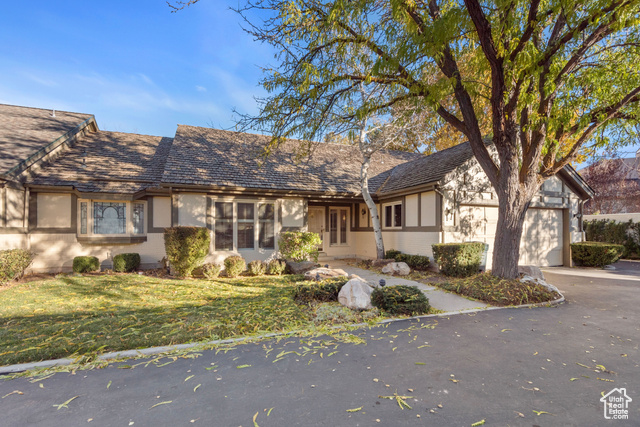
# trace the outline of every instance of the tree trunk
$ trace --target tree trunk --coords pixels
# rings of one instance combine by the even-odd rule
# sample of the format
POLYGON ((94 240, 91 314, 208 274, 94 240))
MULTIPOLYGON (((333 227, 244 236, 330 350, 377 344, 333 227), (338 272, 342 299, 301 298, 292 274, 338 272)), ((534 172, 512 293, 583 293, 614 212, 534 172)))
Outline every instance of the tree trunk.
POLYGON ((380 219, 379 217, 377 208, 369 191, 368 184, 368 171, 371 161, 370 157, 364 157, 361 167, 361 187, 364 200, 370 212, 374 234, 376 246, 377 259, 384 259, 385 253, 383 240, 382 236, 380 219))

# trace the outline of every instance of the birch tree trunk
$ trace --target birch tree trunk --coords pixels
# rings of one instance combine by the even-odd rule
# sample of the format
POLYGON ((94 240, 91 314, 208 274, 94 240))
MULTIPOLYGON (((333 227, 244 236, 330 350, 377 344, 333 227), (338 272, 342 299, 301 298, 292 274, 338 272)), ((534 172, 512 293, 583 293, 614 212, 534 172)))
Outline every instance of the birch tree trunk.
POLYGON ((365 202, 370 212, 374 234, 376 246, 377 259, 384 259, 385 252, 381 229, 381 224, 377 208, 369 191, 368 184, 368 174, 371 158, 365 156, 361 166, 361 175, 360 173, 362 194, 365 202))

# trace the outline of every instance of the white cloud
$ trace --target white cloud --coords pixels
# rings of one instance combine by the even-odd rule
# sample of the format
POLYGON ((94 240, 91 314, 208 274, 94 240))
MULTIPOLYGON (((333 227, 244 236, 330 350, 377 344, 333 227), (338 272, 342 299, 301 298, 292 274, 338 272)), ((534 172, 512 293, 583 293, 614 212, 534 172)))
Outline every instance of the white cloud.
POLYGON ((198 92, 207 92, 207 88, 199 85, 196 85, 195 87, 198 92))

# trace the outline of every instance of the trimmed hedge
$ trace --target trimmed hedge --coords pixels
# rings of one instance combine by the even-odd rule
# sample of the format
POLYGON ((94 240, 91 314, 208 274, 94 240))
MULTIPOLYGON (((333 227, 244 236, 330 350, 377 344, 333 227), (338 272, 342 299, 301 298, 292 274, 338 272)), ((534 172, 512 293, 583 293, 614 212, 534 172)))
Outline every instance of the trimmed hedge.
POLYGON ((292 232, 284 232, 280 233, 279 242, 279 250, 283 257, 288 260, 292 260, 297 262, 306 261, 311 257, 316 263, 318 258, 318 246, 323 243, 318 233, 308 232, 294 231, 292 232))
POLYGON ((410 268, 415 270, 424 271, 428 269, 430 265, 430 261, 429 257, 420 255, 413 255, 405 254, 397 250, 392 249, 385 252, 385 259, 393 259, 397 262, 405 262, 410 268))
POLYGON ((259 260, 250 261, 247 267, 248 271, 251 276, 260 276, 265 274, 266 272, 266 264, 262 261, 259 260))
POLYGON ((281 275, 285 272, 286 268, 286 263, 283 261, 275 259, 272 260, 267 263, 267 273, 270 275, 281 275))
POLYGON ((432 244, 432 247, 435 261, 445 275, 453 277, 467 277, 478 273, 480 266, 484 249, 484 243, 476 242, 467 242, 463 243, 432 244))
POLYGON ((204 227, 191 227, 182 226, 167 228, 164 231, 164 236, 165 250, 170 263, 180 277, 188 277, 192 275, 193 270, 201 265, 209 252, 210 238, 209 231, 204 227))
POLYGON ((621 258, 634 259, 640 259, 640 222, 635 223, 631 220, 624 222, 617 222, 613 220, 603 219, 601 220, 584 220, 584 227, 586 235, 586 240, 592 242, 601 242, 619 244, 624 246, 624 252, 621 258))
POLYGON ((234 278, 240 275, 246 268, 246 263, 243 257, 237 256, 230 256, 224 260, 225 270, 226 276, 230 278, 234 278))
POLYGON ((328 279, 321 282, 315 282, 300 284, 294 289, 294 300, 300 303, 308 303, 314 301, 327 302, 334 301, 338 301, 338 295, 342 287, 348 282, 348 278, 344 277, 328 279))
POLYGON ((571 244, 571 252, 573 261, 578 265, 596 267, 603 267, 607 265, 612 264, 619 260, 624 251, 624 245, 598 242, 581 242, 571 244))
POLYGON ((141 262, 140 254, 136 253, 122 253, 114 256, 113 261, 113 270, 117 272, 130 272, 136 270, 139 266, 141 262))
POLYGON ((218 264, 211 263, 207 263, 202 266, 202 273, 204 277, 211 280, 217 278, 222 270, 222 266, 218 264))
POLYGON ((430 307, 428 298, 419 289, 409 286, 399 285, 374 289, 371 295, 372 305, 391 314, 412 315, 416 315, 428 313, 430 307))
POLYGON ((100 270, 100 263, 97 257, 93 256, 78 256, 73 259, 73 272, 77 273, 94 272, 100 270))
POLYGON ((10 281, 19 279, 23 276, 25 271, 31 264, 35 254, 23 249, 12 249, 8 250, 4 250, 0 251, 0 286, 10 281))

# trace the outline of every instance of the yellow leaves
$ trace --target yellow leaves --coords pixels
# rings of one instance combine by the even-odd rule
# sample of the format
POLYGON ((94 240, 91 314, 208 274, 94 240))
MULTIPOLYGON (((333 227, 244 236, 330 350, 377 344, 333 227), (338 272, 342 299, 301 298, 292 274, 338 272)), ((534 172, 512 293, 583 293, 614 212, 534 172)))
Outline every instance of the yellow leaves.
POLYGON ((79 397, 80 397, 79 395, 77 396, 75 396, 69 399, 63 403, 58 405, 52 405, 52 406, 57 408, 57 410, 60 410, 62 408, 67 408, 68 410, 68 404, 79 397))
POLYGON ((360 406, 362 407, 351 409, 347 409, 346 412, 353 413, 353 412, 357 412, 363 409, 363 406, 360 406))
POLYGON ((3 399, 9 396, 14 394, 23 395, 24 393, 18 390, 15 390, 11 392, 3 396, 2 395, 2 400, 3 399))

